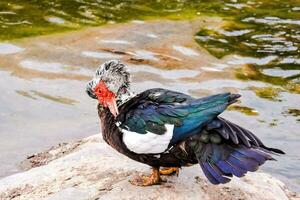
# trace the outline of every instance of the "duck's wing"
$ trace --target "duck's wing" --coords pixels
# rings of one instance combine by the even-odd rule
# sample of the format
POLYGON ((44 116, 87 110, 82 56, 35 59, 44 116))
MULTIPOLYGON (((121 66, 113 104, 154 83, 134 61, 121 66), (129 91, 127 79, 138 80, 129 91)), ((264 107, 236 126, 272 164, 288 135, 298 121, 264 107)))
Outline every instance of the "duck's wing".
POLYGON ((214 184, 226 183, 230 181, 232 176, 242 177, 249 171, 254 172, 263 164, 268 160, 276 160, 272 157, 273 153, 277 155, 285 153, 282 150, 274 148, 266 147, 260 139, 251 132, 235 124, 220 117, 217 117, 209 123, 200 134, 192 136, 188 141, 185 147, 193 152, 204 173, 210 182, 214 184))
POLYGON ((134 152, 149 154, 162 153, 174 144, 198 133, 200 133, 202 128, 209 122, 225 110, 227 106, 236 101, 236 100, 240 95, 225 93, 198 99, 193 98, 185 94, 168 90, 160 89, 151 89, 141 93, 124 104, 120 108, 120 114, 117 119, 117 124, 123 133, 123 140, 128 149, 134 152))

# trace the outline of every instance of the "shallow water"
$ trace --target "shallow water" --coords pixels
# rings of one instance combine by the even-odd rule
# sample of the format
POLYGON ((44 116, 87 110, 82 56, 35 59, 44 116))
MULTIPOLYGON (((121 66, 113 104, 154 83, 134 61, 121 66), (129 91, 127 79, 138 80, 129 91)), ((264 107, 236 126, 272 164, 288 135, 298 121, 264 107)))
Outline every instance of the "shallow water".
MULTIPOLYGON (((33 0, 26 1, 18 0, 2 0, 0 4, 0 40, 11 39, 77 29, 85 27, 133 20, 137 23, 142 23, 141 19, 167 18, 176 19, 185 19, 200 16, 217 16, 222 17, 223 21, 216 29, 208 24, 202 26, 195 36, 197 42, 218 58, 234 54, 242 56, 229 62, 241 62, 251 66, 247 67, 256 72, 254 76, 247 74, 243 67, 236 75, 241 79, 258 80, 281 86, 286 91, 300 93, 299 73, 294 73, 290 71, 299 69, 300 63, 299 51, 300 45, 300 2, 296 0, 279 1, 259 0, 220 0, 211 2, 207 0, 197 1, 160 1, 152 0, 148 1, 138 0, 128 1, 112 0, 108 1, 82 0, 70 0, 66 1, 50 0, 37 1, 33 0), (268 74, 265 69, 272 69, 277 68, 283 70, 275 76, 268 74)), ((175 45, 174 49, 192 55, 196 54, 192 51, 175 45)), ((94 57, 106 57, 106 55, 88 51, 82 53, 94 57)), ((132 45, 127 41, 114 41, 115 44, 132 45)), ((100 43, 112 43, 108 40, 101 40, 100 43)), ((151 38, 156 36, 150 33, 151 38)))
POLYGON ((133 75, 133 90, 142 91, 151 87, 161 87, 181 91, 198 97, 226 91, 242 93, 242 101, 224 113, 225 117, 255 132, 268 145, 283 149, 288 154, 278 158, 279 162, 269 162, 262 168, 286 182, 292 189, 300 191, 300 160, 298 150, 300 142, 300 83, 299 39, 300 29, 300 2, 295 0, 279 1, 181 1, 112 1, 72 0, 65 1, 5 0, 0 2, 0 40, 8 40, 0 43, 0 122, 0 177, 18 171, 17 165, 26 156, 49 147, 63 141, 67 141, 98 133, 98 119, 95 109, 96 103, 84 94, 85 83, 92 75, 98 64, 112 58, 118 58, 127 63, 133 75), (111 24, 104 27, 39 38, 30 38, 18 41, 12 39, 77 29, 96 25, 111 24), (160 17, 175 19, 178 21, 143 21, 160 17), (130 23, 122 25, 110 25, 115 23, 129 21, 130 23), (185 22, 178 19, 190 19, 185 22))
POLYGON ((247 69, 252 70, 254 74, 249 74, 243 69, 237 72, 237 76, 241 79, 252 80, 257 80, 277 85, 290 92, 299 93, 300 77, 299 71, 300 67, 300 40, 299 36, 300 32, 300 22, 299 1, 246 1, 240 4, 236 3, 229 6, 226 2, 220 11, 225 17, 224 23, 217 29, 211 28, 208 26, 203 28, 196 34, 195 38, 197 42, 206 48, 214 55, 221 58, 227 55, 237 54, 241 57, 234 58, 230 63, 235 63, 248 65, 247 69))

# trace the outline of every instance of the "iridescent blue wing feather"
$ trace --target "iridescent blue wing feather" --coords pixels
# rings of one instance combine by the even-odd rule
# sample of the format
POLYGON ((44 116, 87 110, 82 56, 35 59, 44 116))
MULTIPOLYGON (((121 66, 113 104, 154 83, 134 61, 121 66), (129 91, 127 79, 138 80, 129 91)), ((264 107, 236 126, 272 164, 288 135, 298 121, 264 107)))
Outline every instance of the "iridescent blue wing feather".
POLYGON ((233 176, 242 177, 249 171, 253 172, 257 170, 259 166, 263 164, 268 160, 274 160, 271 154, 284 154, 282 150, 267 147, 251 132, 237 125, 222 118, 218 117, 208 123, 201 133, 201 136, 197 135, 193 136, 190 140, 189 146, 191 147, 205 175, 211 183, 215 184, 226 183, 230 181, 230 177, 233 176))
MULTIPOLYGON (((273 160, 271 155, 275 153, 283 154, 282 150, 267 147, 251 132, 241 127, 218 116, 221 113, 225 110, 228 105, 235 102, 239 95, 227 93, 196 99, 184 94, 167 90, 159 89, 152 89, 144 92, 131 99, 129 102, 120 107, 121 113, 117 119, 121 124, 120 128, 135 132, 138 134, 146 134, 150 132, 158 135, 162 135, 166 133, 166 124, 170 124, 174 125, 173 133, 168 146, 176 145, 183 141, 195 157, 209 181, 214 184, 226 183, 230 181, 232 176, 242 177, 249 171, 256 171, 260 165, 264 164, 266 160, 273 160)), ((156 142, 151 147, 155 148, 156 142)), ((143 143, 138 143, 138 145, 143 145, 143 143)))
POLYGON ((152 89, 144 92, 131 99, 130 101, 121 106, 121 112, 117 119, 121 123, 120 127, 126 130, 142 134, 149 132, 160 135, 166 132, 165 124, 170 124, 175 126, 171 143, 172 144, 198 133, 201 128, 214 118, 225 110, 228 105, 235 101, 239 96, 228 93, 220 94, 198 99, 193 98, 187 95, 177 92, 161 89, 152 89))

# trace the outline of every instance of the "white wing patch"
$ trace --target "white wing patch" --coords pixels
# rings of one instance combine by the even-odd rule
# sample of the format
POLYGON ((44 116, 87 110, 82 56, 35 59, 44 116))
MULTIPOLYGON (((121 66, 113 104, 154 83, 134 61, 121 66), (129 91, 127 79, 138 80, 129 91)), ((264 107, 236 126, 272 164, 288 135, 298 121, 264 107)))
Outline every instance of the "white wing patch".
POLYGON ((123 141, 127 148, 133 152, 141 154, 155 154, 164 152, 168 147, 173 135, 174 125, 168 124, 165 125, 166 128, 166 132, 164 134, 160 135, 149 132, 145 134, 141 134, 136 132, 132 132, 127 130, 121 129, 123 133, 123 141))

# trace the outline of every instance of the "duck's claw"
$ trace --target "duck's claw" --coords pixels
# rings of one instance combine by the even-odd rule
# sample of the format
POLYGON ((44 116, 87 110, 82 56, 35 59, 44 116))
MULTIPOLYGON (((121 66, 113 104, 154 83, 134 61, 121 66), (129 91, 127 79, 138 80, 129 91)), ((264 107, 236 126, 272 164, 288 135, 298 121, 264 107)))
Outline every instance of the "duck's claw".
POLYGON ((160 183, 164 181, 160 178, 159 168, 153 168, 152 174, 149 176, 141 175, 143 176, 138 176, 130 180, 129 182, 134 185, 139 186, 148 186, 160 184, 160 183))
POLYGON ((179 174, 179 168, 177 167, 168 167, 164 168, 159 171, 160 175, 174 175, 174 173, 177 177, 179 174))

